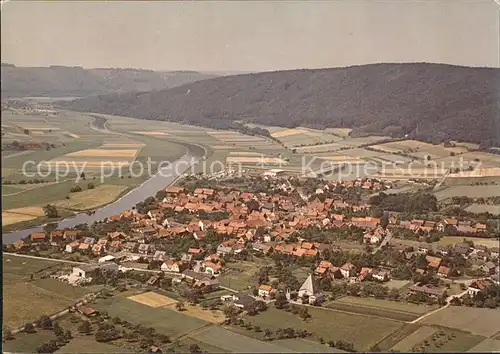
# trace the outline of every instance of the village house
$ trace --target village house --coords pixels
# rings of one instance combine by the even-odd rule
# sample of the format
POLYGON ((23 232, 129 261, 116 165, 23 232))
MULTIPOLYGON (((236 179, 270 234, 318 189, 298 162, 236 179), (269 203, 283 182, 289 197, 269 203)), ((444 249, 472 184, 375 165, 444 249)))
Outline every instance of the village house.
POLYGON ((273 249, 272 246, 261 243, 253 243, 252 245, 252 249, 257 252, 264 253, 262 254, 266 255, 272 252, 273 249))
POLYGON ((389 280, 390 274, 390 273, 388 270, 376 269, 371 272, 371 276, 375 279, 383 282, 389 280))
POLYGON ((490 254, 493 259, 497 259, 499 258, 499 254, 500 250, 499 247, 495 247, 490 249, 490 254))
POLYGON ((232 255, 234 252, 233 248, 229 246, 226 246, 222 244, 220 244, 217 248, 217 254, 222 255, 220 256, 232 255))
POLYGON ((46 237, 47 237, 45 233, 41 232, 37 233, 34 233, 30 234, 30 240, 33 242, 38 242, 45 241, 46 237))
POLYGON ((66 241, 74 241, 81 235, 81 231, 79 230, 65 230, 63 235, 63 239, 66 241))
POLYGON ((81 253, 85 254, 87 253, 92 249, 92 245, 87 243, 80 243, 78 247, 78 251, 81 253))
POLYGON ((261 284, 258 289, 258 296, 262 297, 265 299, 269 297, 270 297, 271 293, 275 292, 273 291, 275 290, 271 287, 273 286, 261 284))
POLYGON ((209 261, 205 261, 203 264, 205 268, 205 273, 213 275, 219 275, 222 268, 223 267, 219 264, 216 264, 209 261))
POLYGON ((427 255, 425 258, 428 263, 428 267, 438 269, 440 265, 442 260, 441 258, 427 255))
POLYGON ((96 265, 84 264, 85 265, 80 265, 76 267, 73 267, 72 273, 74 276, 87 279, 92 277, 96 275, 99 269, 100 268, 96 265))
POLYGON ((138 248, 138 253, 144 255, 152 254, 155 250, 155 249, 154 245, 150 244, 140 244, 138 248))
POLYGON ((157 249, 153 255, 152 260, 155 261, 165 261, 169 258, 166 257, 166 251, 158 251, 157 249))
POLYGON ((355 276, 355 265, 350 262, 348 262, 346 263, 340 267, 340 271, 343 277, 345 278, 349 278, 355 276))
POLYGON ((429 284, 423 285, 422 286, 419 282, 409 288, 410 293, 419 293, 424 294, 431 298, 437 299, 437 298, 442 296, 446 293, 443 289, 435 287, 429 284))
POLYGON ((172 272, 179 273, 183 271, 186 267, 185 263, 184 262, 171 259, 167 259, 161 266, 161 270, 165 272, 172 272))
POLYGON ((79 249, 78 248, 80 244, 78 241, 74 241, 66 245, 65 250, 68 253, 72 253, 79 249))
POLYGON ((235 306, 244 310, 247 310, 252 308, 256 301, 257 300, 248 294, 243 292, 238 292, 240 293, 233 294, 233 296, 234 306, 235 306))
POLYGON ((62 242, 63 240, 63 231, 59 230, 55 230, 50 233, 50 242, 62 242))
POLYGON ((442 265, 442 266, 439 267, 437 272, 437 276, 445 278, 448 278, 451 274, 451 269, 448 267, 442 265))
POLYGON ((470 297, 475 297, 479 292, 485 290, 493 283, 491 280, 487 279, 477 279, 479 280, 474 280, 470 285, 467 290, 468 295, 472 296, 470 297))
POLYGON ((490 275, 494 274, 496 269, 497 265, 491 261, 487 261, 482 267, 481 265, 481 269, 485 274, 490 275))
POLYGON ((125 242, 127 243, 123 244, 123 250, 134 253, 137 252, 138 247, 138 243, 136 242, 125 242))

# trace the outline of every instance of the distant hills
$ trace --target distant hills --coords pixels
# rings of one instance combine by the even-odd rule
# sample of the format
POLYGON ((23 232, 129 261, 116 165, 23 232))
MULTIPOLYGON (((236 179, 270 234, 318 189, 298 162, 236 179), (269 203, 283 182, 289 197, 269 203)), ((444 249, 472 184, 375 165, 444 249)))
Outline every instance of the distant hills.
POLYGON ((144 93, 126 93, 80 99, 66 104, 70 109, 128 116, 145 119, 168 120, 219 128, 233 128, 239 125, 235 121, 249 122, 288 127, 304 126, 313 128, 340 127, 353 128, 353 134, 382 134, 397 137, 408 136, 416 139, 434 142, 453 140, 476 142, 487 146, 500 145, 500 69, 462 67, 438 64, 415 63, 411 64, 379 64, 327 69, 280 71, 221 77, 196 82, 170 89, 144 93))
POLYGON ((55 66, 45 67, 16 67, 10 64, 1 64, 2 98, 15 97, 76 97, 125 92, 136 92, 166 89, 217 76, 212 74, 205 74, 193 71, 157 72, 149 70, 133 69, 116 69, 112 68, 94 69, 84 69, 80 67, 55 66))

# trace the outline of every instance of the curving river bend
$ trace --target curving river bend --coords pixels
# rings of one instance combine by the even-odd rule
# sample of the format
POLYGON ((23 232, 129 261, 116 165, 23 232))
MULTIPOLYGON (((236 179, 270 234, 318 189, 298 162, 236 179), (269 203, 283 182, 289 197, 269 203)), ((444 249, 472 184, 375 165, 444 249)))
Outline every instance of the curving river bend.
MULTIPOLYGON (((183 156, 168 166, 162 168, 153 176, 114 202, 98 209, 96 209, 94 214, 90 215, 84 212, 75 215, 69 218, 57 222, 59 228, 63 229, 73 227, 79 224, 86 223, 91 223, 102 220, 113 215, 130 209, 140 202, 150 196, 154 196, 158 190, 166 187, 174 182, 195 163, 199 162, 206 152, 201 146, 175 141, 177 143, 186 147, 187 153, 183 156)), ((33 233, 38 232, 43 232, 43 226, 39 226, 31 228, 2 234, 2 240, 3 244, 12 243, 33 233)), ((98 128, 105 128, 103 124, 98 128)))

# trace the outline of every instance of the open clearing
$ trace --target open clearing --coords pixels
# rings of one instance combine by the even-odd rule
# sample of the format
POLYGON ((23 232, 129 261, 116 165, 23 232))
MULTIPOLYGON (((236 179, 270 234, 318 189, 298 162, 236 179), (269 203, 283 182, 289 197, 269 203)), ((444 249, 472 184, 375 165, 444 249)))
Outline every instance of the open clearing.
POLYGON ((400 302, 370 298, 356 297, 346 296, 327 304, 326 307, 340 310, 362 314, 384 317, 391 319, 402 321, 411 321, 428 312, 436 308, 436 307, 400 302))
POLYGON ((500 322, 498 318, 499 314, 498 311, 484 308, 475 308, 450 306, 423 319, 422 324, 431 325, 437 325, 456 329, 469 332, 473 334, 486 336, 489 337, 500 331, 500 322))
POLYGON ((66 209, 79 210, 85 210, 95 208, 110 203, 119 197, 129 187, 122 185, 100 185, 93 189, 88 189, 81 192, 71 193, 69 201, 66 199, 56 202, 55 205, 66 209))
POLYGON ((464 239, 469 240, 473 242, 478 245, 483 245, 489 248, 498 247, 499 247, 499 241, 498 239, 486 238, 475 237, 457 236, 443 236, 438 242, 438 244, 443 245, 453 245, 458 243, 463 242, 464 239))
POLYGON ((436 332, 435 328, 427 326, 422 326, 415 331, 399 342, 392 348, 401 352, 405 352, 412 351, 412 349, 415 345, 419 344, 436 332))
MULTIPOLYGON (((326 342, 330 340, 341 340, 352 342, 357 350, 367 350, 383 338, 389 335, 403 325, 400 322, 367 316, 319 308, 308 307, 308 311, 311 316, 307 321, 303 321, 300 317, 284 310, 278 310, 271 306, 266 311, 251 317, 251 322, 258 325, 262 328, 269 328, 274 331, 280 328, 288 327, 292 327, 297 330, 306 329, 312 333, 316 337, 323 337, 326 342)), ((249 336, 260 335, 253 332, 247 331, 249 336)))
POLYGON ((153 292, 144 293, 128 297, 128 299, 132 300, 150 307, 160 307, 169 305, 177 303, 177 301, 170 298, 166 296, 153 292))
POLYGON ((478 344, 474 347, 467 351, 470 352, 496 352, 500 351, 500 340, 488 338, 478 344))
POLYGON ((55 340, 56 337, 53 331, 40 331, 34 334, 30 334, 22 332, 16 334, 14 339, 6 341, 2 344, 3 353, 35 353, 37 348, 50 340, 55 340))

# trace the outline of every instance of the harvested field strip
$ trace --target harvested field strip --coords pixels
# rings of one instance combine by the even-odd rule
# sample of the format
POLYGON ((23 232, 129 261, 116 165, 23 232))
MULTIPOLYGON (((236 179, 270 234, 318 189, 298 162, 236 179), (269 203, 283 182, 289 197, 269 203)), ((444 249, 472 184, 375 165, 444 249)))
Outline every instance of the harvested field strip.
POLYGON ((127 186, 121 185, 100 185, 94 189, 86 190, 73 194, 69 200, 67 199, 55 202, 56 206, 73 210, 86 210, 95 208, 110 203, 119 197, 123 192, 127 190, 127 186))
POLYGON ((231 162, 250 163, 263 163, 282 164, 287 164, 287 162, 279 158, 261 157, 238 157, 230 156, 227 158, 227 162, 231 162))
POLYGON ((419 317, 418 315, 404 312, 394 311, 387 309, 383 309, 351 304, 334 302, 327 305, 325 305, 329 308, 349 312, 366 315, 377 316, 383 317, 389 319, 399 321, 411 321, 419 317))
POLYGON ((391 349, 396 344, 418 329, 421 325, 405 323, 404 325, 378 342, 377 345, 383 351, 387 351, 391 349))
POLYGON ((84 150, 75 152, 65 155, 65 156, 78 157, 82 156, 85 157, 101 157, 105 156, 118 157, 133 157, 137 154, 137 149, 120 150, 100 149, 88 149, 84 150))
POLYGON ((145 146, 145 144, 141 143, 106 143, 102 145, 103 148, 107 148, 122 147, 135 147, 137 148, 145 146))
POLYGON ((299 134, 304 134, 308 130, 297 128, 293 129, 288 129, 283 131, 275 132, 271 134, 274 138, 281 138, 299 134))
POLYGON ((157 131, 151 131, 153 132, 147 131, 131 131, 131 133, 134 133, 147 136, 164 136, 169 135, 168 133, 157 131))
POLYGON ((411 351, 414 346, 422 342, 436 332, 436 328, 426 326, 422 326, 414 332, 396 344, 392 349, 394 349, 402 352, 411 351))
POLYGON ((153 292, 144 293, 128 297, 128 299, 132 300, 151 307, 160 307, 169 305, 177 303, 177 301, 169 298, 169 297, 153 292))

